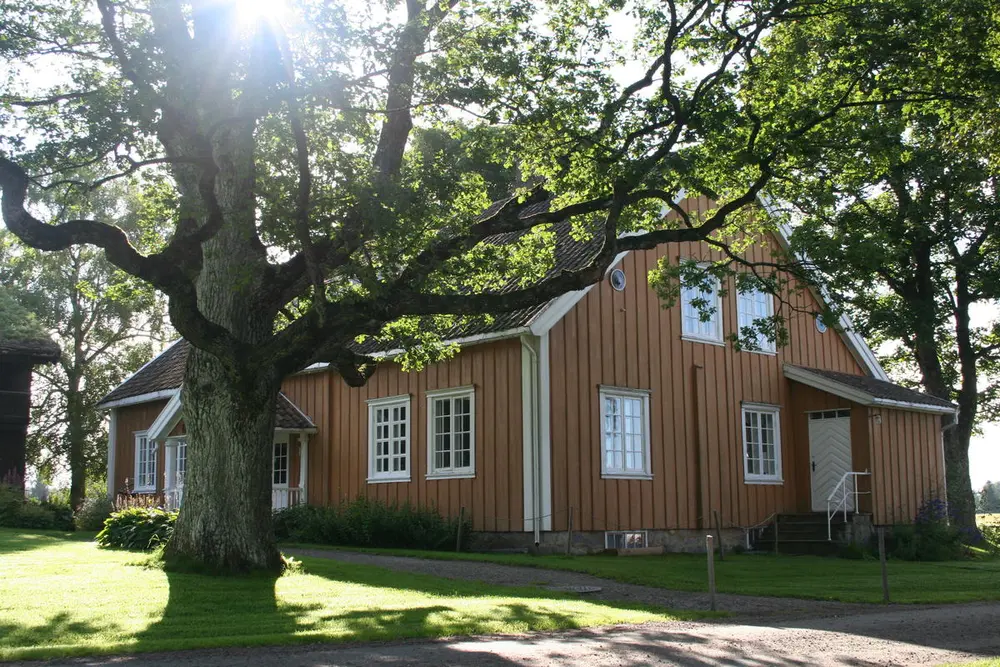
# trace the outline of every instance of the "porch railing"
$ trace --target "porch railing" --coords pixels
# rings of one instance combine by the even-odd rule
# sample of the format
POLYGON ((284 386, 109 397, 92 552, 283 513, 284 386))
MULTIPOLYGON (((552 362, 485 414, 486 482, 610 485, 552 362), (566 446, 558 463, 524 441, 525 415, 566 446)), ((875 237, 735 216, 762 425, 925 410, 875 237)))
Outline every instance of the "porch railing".
POLYGON ((304 499, 302 489, 298 487, 291 487, 287 488, 272 488, 272 509, 279 510, 303 503, 304 499))
POLYGON ((832 519, 842 509, 846 523, 849 504, 848 500, 853 496, 855 512, 858 508, 858 497, 863 494, 858 489, 858 478, 862 476, 871 476, 870 471, 860 472, 849 471, 844 474, 827 498, 827 511, 828 541, 832 541, 832 519))

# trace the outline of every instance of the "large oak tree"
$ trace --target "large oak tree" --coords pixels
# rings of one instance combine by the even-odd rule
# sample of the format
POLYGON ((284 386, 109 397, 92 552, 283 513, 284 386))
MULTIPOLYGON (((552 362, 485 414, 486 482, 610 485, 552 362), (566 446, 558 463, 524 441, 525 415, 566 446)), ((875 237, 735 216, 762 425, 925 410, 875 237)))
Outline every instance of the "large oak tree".
POLYGON ((711 237, 717 244, 768 223, 748 211, 780 162, 794 158, 801 140, 844 108, 930 93, 870 84, 886 59, 885 30, 922 31, 921 15, 895 15, 891 2, 842 0, 608 0, 411 0, 380 3, 130 0, 5 2, 0 53, 11 67, 0 109, 0 182, 4 222, 26 244, 47 251, 88 243, 103 248, 110 262, 165 293, 173 326, 193 344, 182 389, 191 458, 184 505, 168 552, 221 570, 274 569, 281 563, 270 530, 269 458, 275 398, 282 378, 312 363, 327 362, 352 386, 366 382, 375 362, 356 351, 359 336, 397 340, 423 361, 435 358, 437 337, 462 319, 528 307, 597 281, 619 252, 711 237), (145 169, 164 174, 173 186, 172 232, 158 251, 142 255, 111 217, 50 224, 30 204, 32 188, 77 187, 75 171, 97 163, 118 165, 125 179, 145 169), (829 84, 802 95, 793 77, 778 81, 761 65, 774 34, 835 12, 859 23, 818 59, 817 77, 836 70, 829 84), (568 221, 577 239, 595 239, 600 249, 590 264, 573 272, 552 272, 553 224, 568 221), (511 194, 490 206, 489 179, 499 163, 514 172, 511 194), (693 219, 676 206, 682 192, 708 195, 718 206, 693 219), (439 152, 414 145, 414 127, 448 135, 439 152), (500 233, 520 233, 520 240, 502 245, 484 242, 500 233), (39 63, 57 80, 47 85, 39 63))

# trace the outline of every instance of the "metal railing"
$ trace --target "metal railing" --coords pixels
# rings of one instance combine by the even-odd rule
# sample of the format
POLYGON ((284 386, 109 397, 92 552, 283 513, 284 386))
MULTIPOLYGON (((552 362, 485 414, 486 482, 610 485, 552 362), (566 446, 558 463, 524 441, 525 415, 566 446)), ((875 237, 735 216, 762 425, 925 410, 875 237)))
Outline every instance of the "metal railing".
POLYGON ((853 496, 855 512, 858 508, 858 497, 863 494, 858 489, 858 477, 872 475, 868 470, 861 472, 848 471, 844 474, 827 498, 827 513, 828 541, 832 541, 832 519, 843 507, 844 519, 846 523, 848 508, 848 499, 853 496), (847 484, 850 479, 852 484, 847 484))

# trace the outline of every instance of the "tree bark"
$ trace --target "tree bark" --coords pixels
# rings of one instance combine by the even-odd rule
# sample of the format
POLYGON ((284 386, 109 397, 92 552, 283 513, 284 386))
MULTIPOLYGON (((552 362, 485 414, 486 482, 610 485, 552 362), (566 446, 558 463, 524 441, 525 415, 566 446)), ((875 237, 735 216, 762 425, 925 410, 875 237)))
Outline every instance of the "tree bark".
POLYGON ((185 424, 189 441, 183 505, 166 553, 168 564, 184 567, 193 566, 215 573, 239 573, 262 570, 276 572, 281 570, 281 559, 273 536, 271 501, 271 477, 274 425, 274 409, 279 387, 278 381, 266 371, 249 380, 236 381, 220 361, 211 354, 192 347, 189 354, 182 398, 185 424))

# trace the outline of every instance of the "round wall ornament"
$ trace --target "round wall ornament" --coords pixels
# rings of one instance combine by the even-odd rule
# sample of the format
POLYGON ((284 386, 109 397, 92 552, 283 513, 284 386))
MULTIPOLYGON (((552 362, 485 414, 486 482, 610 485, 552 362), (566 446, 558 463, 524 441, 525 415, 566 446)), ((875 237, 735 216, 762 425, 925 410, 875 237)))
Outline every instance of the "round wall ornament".
POLYGON ((626 284, 626 277, 624 272, 620 269, 614 269, 609 276, 610 285, 617 291, 624 291, 626 284))

